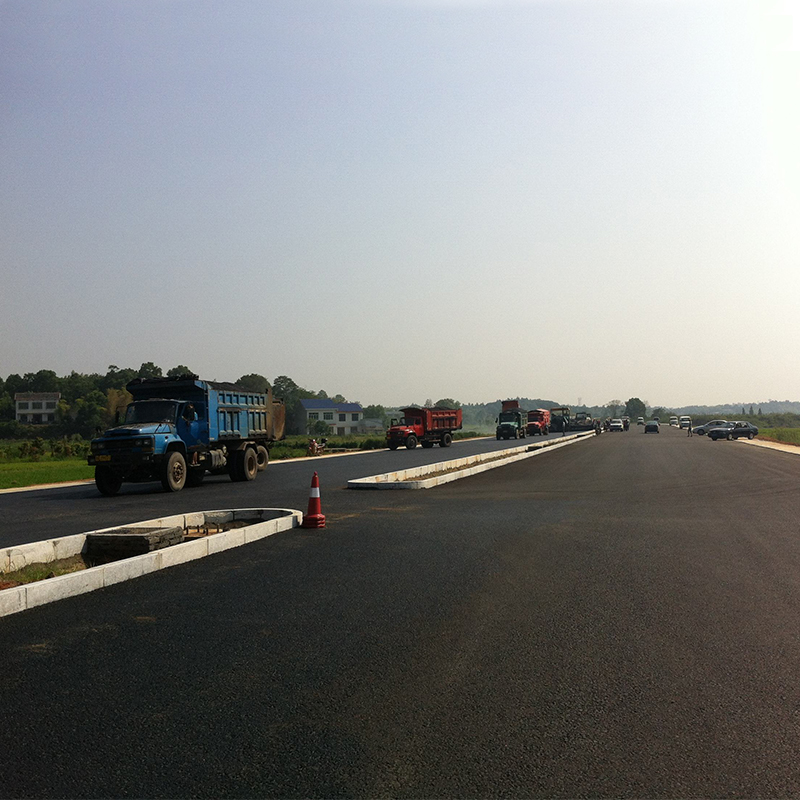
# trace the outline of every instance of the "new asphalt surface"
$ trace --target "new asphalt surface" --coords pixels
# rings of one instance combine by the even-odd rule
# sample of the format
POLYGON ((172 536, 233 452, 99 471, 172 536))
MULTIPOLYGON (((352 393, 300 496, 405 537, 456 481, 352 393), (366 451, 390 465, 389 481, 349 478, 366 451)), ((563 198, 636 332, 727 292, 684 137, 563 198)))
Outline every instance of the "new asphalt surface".
POLYGON ((290 531, 245 547, 0 620, 0 685, 4 710, 0 732, 0 796, 17 797, 788 797, 800 795, 800 688, 800 536, 800 458, 731 442, 712 442, 664 427, 661 434, 613 433, 425 492, 353 492, 328 482, 326 531, 290 531))
POLYGON ((498 451, 550 439, 562 439, 561 434, 551 434, 547 437, 534 436, 520 440, 495 441, 494 437, 456 442, 449 448, 382 450, 336 457, 332 456, 272 463, 251 483, 233 483, 228 476, 207 476, 203 485, 176 493, 165 492, 158 482, 124 484, 119 495, 111 498, 101 496, 93 483, 59 488, 0 493, 0 548, 174 514, 233 507, 289 507, 306 511, 312 474, 318 470, 323 491, 344 486, 348 480, 493 451, 498 451))

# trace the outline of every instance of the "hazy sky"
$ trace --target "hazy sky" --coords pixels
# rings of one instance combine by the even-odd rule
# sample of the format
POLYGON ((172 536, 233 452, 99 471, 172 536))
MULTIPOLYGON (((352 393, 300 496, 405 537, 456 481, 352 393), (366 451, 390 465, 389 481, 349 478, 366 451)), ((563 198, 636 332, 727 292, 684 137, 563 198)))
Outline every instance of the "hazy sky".
POLYGON ((39 370, 105 372, 108 366, 187 365, 203 377, 221 380, 252 372, 291 376, 302 386, 366 403, 400 404, 449 397, 476 403, 517 395, 593 404, 633 396, 668 405, 800 398, 800 1, 520 0, 125 0, 0 0, 0 376, 39 370))

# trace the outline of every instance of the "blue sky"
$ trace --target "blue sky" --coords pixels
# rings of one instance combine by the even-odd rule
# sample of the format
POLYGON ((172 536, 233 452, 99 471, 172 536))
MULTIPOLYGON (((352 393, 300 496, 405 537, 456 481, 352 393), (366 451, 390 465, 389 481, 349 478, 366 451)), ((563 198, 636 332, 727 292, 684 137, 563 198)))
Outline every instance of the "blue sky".
POLYGON ((596 403, 633 396, 670 405, 800 398, 798 284, 800 280, 800 50, 797 0, 481 2, 477 0, 364 0, 56 2, 6 0, 0 4, 0 255, 4 290, 0 299, 0 376, 44 369, 106 372, 107 365, 186 364, 207 378, 234 379, 243 373, 288 374, 302 385, 366 403, 402 404, 447 396, 474 403, 517 395, 596 403))

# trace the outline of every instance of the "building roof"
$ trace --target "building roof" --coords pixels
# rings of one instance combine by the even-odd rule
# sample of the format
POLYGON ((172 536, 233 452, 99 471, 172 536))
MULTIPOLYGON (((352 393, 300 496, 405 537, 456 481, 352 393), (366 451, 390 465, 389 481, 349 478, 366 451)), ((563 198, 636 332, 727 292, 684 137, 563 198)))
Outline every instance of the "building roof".
POLYGON ((319 410, 323 409, 332 410, 340 412, 363 412, 362 407, 357 403, 337 403, 329 399, 304 399, 300 401, 303 407, 306 411, 311 410, 319 410))
POLYGON ((59 400, 62 395, 58 392, 25 392, 23 393, 15 393, 14 400, 17 401, 59 400))

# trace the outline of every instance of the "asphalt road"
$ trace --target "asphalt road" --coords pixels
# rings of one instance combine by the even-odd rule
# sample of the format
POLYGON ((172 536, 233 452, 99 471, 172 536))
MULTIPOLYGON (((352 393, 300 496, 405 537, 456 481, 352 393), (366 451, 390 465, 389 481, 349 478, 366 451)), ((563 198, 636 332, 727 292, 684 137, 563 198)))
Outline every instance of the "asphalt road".
POLYGON ((306 511, 312 472, 318 471, 323 492, 344 486, 348 480, 490 451, 508 449, 543 439, 560 439, 562 434, 551 434, 547 437, 534 436, 521 440, 497 440, 489 438, 456 442, 449 448, 384 450, 348 455, 274 462, 252 482, 234 483, 226 476, 207 476, 203 486, 174 493, 165 492, 158 482, 124 484, 120 495, 110 498, 101 496, 93 483, 77 486, 0 494, 0 548, 173 514, 224 508, 269 507, 287 507, 306 511))
POLYGON ((425 492, 355 492, 333 487, 327 530, 293 531, 222 554, 0 620, 0 687, 4 711, 0 728, 0 795, 12 797, 490 797, 792 797, 800 795, 800 687, 800 536, 800 458, 731 442, 711 442, 666 428, 657 436, 633 431, 611 434, 425 492))

